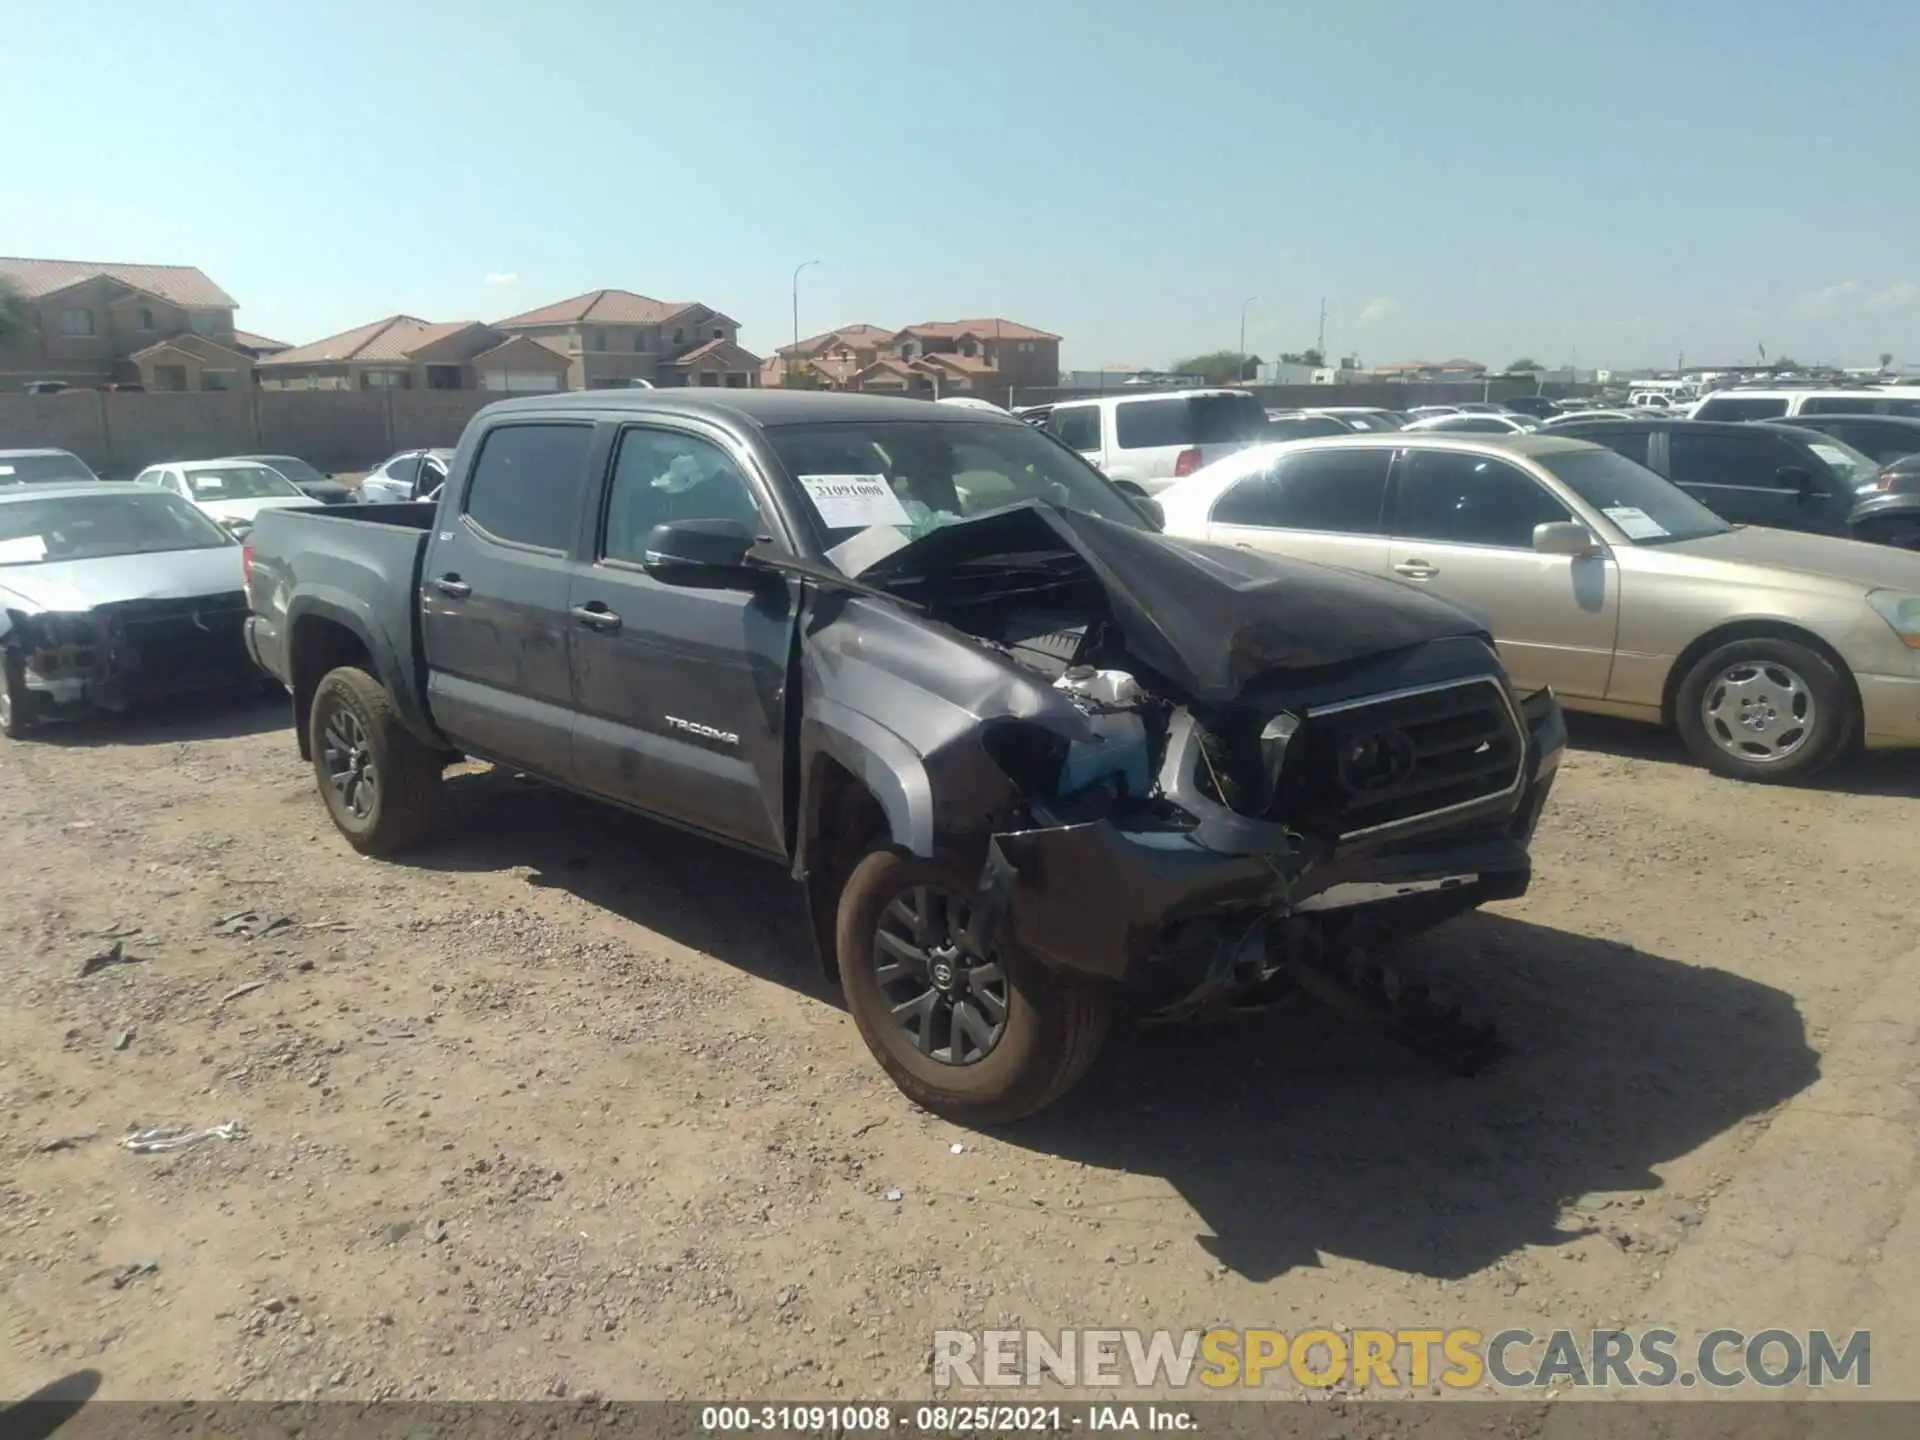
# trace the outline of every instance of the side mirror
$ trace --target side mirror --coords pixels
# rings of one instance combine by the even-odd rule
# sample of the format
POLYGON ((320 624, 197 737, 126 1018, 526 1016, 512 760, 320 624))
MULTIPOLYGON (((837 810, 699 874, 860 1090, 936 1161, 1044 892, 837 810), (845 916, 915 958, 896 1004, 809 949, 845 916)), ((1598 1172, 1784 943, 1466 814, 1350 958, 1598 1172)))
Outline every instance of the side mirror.
POLYGON ((1783 466, 1776 471, 1776 478, 1783 488, 1795 490, 1803 502, 1816 498, 1817 493, 1813 474, 1804 468, 1796 466, 1783 466))
POLYGON ((661 583, 694 588, 741 588, 753 573, 746 561, 747 553, 758 537, 754 527, 732 519, 693 519, 659 524, 650 533, 643 558, 646 572, 661 583))
POLYGON ((1533 532, 1533 547, 1538 553, 1579 558, 1599 553, 1599 544, 1592 532, 1584 524, 1569 521, 1544 523, 1535 526, 1533 532))

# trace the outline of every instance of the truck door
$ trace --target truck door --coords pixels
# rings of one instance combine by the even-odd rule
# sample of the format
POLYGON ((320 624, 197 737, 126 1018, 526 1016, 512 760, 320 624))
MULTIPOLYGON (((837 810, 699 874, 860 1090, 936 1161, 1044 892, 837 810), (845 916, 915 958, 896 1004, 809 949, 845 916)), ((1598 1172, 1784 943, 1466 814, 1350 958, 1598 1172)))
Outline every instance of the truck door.
POLYGON ((589 422, 543 421, 497 425, 482 436, 455 514, 443 506, 421 578, 422 631, 431 709, 440 728, 464 750, 556 780, 570 780, 573 697, 567 608, 571 560, 588 483, 594 428, 589 422))
POLYGON ((756 482, 718 434, 651 424, 623 427, 618 436, 592 550, 574 572, 570 596, 577 715, 573 739, 575 783, 588 791, 754 850, 776 855, 785 853, 783 715, 793 620, 789 588, 775 577, 750 589, 692 588, 655 581, 642 567, 648 535, 660 523, 694 519, 734 519, 778 535, 756 482))

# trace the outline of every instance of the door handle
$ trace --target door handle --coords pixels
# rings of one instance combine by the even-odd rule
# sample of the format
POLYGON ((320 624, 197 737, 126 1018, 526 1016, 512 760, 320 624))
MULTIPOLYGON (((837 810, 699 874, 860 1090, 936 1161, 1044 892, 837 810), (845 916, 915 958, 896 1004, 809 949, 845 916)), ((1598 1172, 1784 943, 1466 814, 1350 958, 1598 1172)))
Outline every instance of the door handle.
POLYGON ((1399 574, 1408 578, 1424 580, 1432 577, 1438 573, 1438 568, 1423 560, 1409 559, 1394 564, 1392 568, 1399 574))
POLYGON ((578 622, 590 629, 609 632, 618 630, 622 623, 621 618, 596 601, 589 604, 571 607, 569 613, 578 622))
POLYGON ((450 573, 436 578, 432 582, 436 589, 445 595, 454 598, 465 598, 471 594, 472 586, 455 574, 450 573))

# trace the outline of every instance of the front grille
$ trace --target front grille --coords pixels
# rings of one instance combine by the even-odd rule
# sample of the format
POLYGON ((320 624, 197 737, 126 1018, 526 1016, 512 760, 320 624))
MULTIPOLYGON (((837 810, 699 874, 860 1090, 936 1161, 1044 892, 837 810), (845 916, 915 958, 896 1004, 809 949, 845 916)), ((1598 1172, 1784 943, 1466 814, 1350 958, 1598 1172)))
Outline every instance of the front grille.
POLYGON ((1504 688, 1489 676, 1342 702, 1309 711, 1289 746, 1281 783, 1286 813, 1305 826, 1346 840, 1392 830, 1514 793, 1521 785, 1526 741, 1504 688))

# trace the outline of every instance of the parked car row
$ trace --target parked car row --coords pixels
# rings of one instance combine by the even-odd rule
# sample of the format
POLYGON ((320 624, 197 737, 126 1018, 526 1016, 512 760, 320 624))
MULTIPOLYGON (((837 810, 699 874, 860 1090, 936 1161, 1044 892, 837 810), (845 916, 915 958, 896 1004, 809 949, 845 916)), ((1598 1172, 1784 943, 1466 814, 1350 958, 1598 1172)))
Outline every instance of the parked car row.
MULTIPOLYGON (((1787 433, 1648 420, 1632 428, 1642 447, 1634 456, 1563 433, 1498 437, 1407 434, 1299 441, 1253 448, 1200 472, 1157 496, 1171 534, 1398 578, 1485 615, 1517 687, 1551 686, 1566 707, 1672 726, 1699 762, 1721 774, 1749 780, 1783 780, 1812 774, 1855 742, 1874 748, 1920 746, 1920 556, 1828 536, 1730 523, 1687 491, 1728 495, 1710 482, 1682 487, 1660 472, 1675 466, 1670 440, 1721 427, 1796 460, 1793 488, 1771 493, 1730 492, 1783 511, 1800 505, 1802 475, 1820 507, 1844 513, 1857 474, 1837 451, 1829 461, 1787 433)), ((1681 473, 1694 463, 1690 440, 1679 448, 1681 473)))

